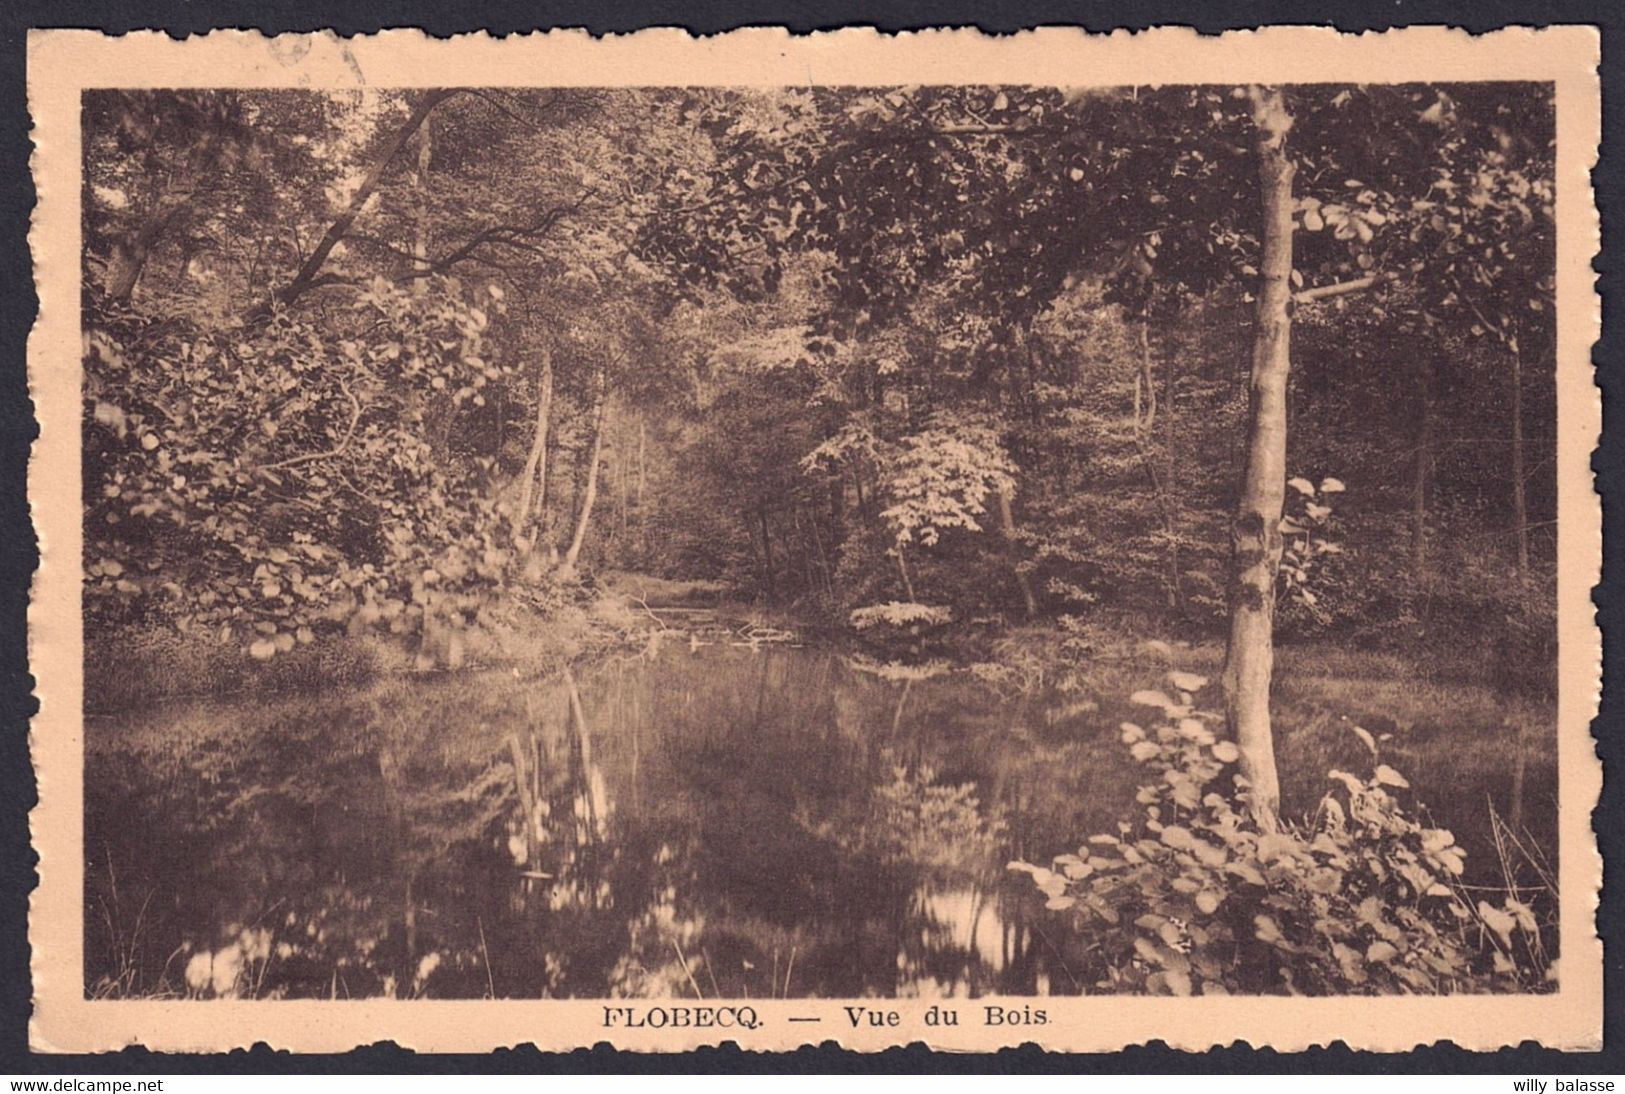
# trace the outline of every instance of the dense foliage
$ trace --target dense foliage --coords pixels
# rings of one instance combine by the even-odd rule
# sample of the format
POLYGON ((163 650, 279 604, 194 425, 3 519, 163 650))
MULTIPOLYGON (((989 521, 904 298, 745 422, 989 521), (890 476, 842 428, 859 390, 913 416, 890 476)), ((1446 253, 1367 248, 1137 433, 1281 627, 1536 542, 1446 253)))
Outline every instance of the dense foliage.
MULTIPOLYGON (((410 630, 435 610, 471 617, 479 592, 586 566, 725 580, 744 594, 833 614, 897 601, 973 618, 1134 613, 1210 627, 1226 612, 1228 539, 1247 403, 1245 346, 1259 241, 1245 96, 1220 87, 1074 92, 1032 88, 370 93, 105 93, 87 99, 87 563, 97 619, 166 621, 274 649, 362 614, 410 630)), ((1282 627, 1398 646, 1511 624, 1542 659, 1553 553, 1550 104, 1536 87, 1292 89, 1300 183, 1291 474, 1350 484, 1319 589, 1282 606, 1282 627)))
POLYGON ((504 372, 479 356, 488 315, 445 288, 422 301, 380 279, 354 296, 351 313, 321 326, 288 312, 249 332, 213 331, 179 319, 161 323, 106 302, 92 313, 85 398, 92 422, 84 454, 88 481, 102 484, 86 515, 93 531, 87 568, 89 605, 99 618, 154 620, 244 643, 262 660, 312 638, 323 623, 380 622, 414 632, 437 613, 457 618, 478 610, 477 586, 500 579, 509 560, 484 484, 482 461, 453 458, 446 444, 452 417, 504 372))
POLYGON ((1282 993, 1323 995, 1551 990, 1556 964, 1546 945, 1556 915, 1549 890, 1533 906, 1522 889, 1494 896, 1462 885, 1465 853, 1449 830, 1422 823, 1405 777, 1380 760, 1379 740, 1361 727, 1350 727, 1369 750, 1372 769, 1365 777, 1334 769, 1327 774, 1332 787, 1303 826, 1262 831, 1250 814, 1248 781, 1235 772, 1236 745, 1215 735, 1223 720, 1194 702, 1207 680, 1190 672, 1170 672, 1171 691, 1137 692, 1133 700, 1153 716, 1147 726, 1124 722, 1120 737, 1149 775, 1137 797, 1142 814, 1042 867, 1013 861, 1047 897, 1048 909, 1074 917, 1092 940, 1091 967, 1077 972, 1096 991, 1185 995, 1282 993))
MULTIPOLYGON (((1529 84, 1064 89, 1030 87, 94 92, 85 99, 84 472, 86 605, 93 642, 163 629, 263 662, 332 635, 388 631, 408 642, 420 667, 463 663, 466 631, 518 601, 546 612, 608 570, 688 580, 841 624, 899 679, 939 672, 948 652, 980 659, 979 678, 1003 687, 1028 670, 995 659, 1012 623, 1049 620, 1066 657, 1087 651, 1090 634, 1159 631, 1200 639, 1231 623, 1224 721, 1194 703, 1206 681, 1181 673, 1136 700, 1161 714, 1122 739, 1150 773, 1136 819, 1031 873, 1051 905, 1097 937, 1085 975, 1093 989, 1186 993, 1545 989, 1549 909, 1462 888, 1462 850, 1412 802, 1370 733, 1371 774, 1332 771, 1333 791, 1302 824, 1282 823, 1269 718, 1275 635, 1400 648, 1433 666, 1492 669, 1497 686, 1550 691, 1555 657, 1554 123, 1549 87, 1529 84)), ((872 802, 806 828, 865 861, 987 850, 1003 819, 981 816, 981 788, 887 759, 872 802)))

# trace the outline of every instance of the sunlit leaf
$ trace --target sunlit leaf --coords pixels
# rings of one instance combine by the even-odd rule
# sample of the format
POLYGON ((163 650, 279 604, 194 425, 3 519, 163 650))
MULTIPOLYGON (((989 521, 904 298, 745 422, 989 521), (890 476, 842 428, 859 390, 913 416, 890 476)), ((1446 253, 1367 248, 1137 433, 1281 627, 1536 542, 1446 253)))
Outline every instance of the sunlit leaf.
POLYGON ((1392 768, 1384 764, 1376 766, 1373 775, 1375 781, 1383 785, 1399 788, 1408 788, 1410 785, 1407 780, 1392 768))

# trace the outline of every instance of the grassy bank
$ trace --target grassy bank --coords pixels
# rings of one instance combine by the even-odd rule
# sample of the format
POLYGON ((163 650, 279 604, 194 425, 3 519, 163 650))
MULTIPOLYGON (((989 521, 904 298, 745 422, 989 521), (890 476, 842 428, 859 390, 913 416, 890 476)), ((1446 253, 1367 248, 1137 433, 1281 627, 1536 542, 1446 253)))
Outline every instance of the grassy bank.
POLYGON ((716 608, 724 602, 729 590, 722 582, 701 580, 678 580, 612 569, 595 575, 598 585, 605 593, 642 602, 652 608, 675 607, 716 608))
MULTIPOLYGON (((241 642, 219 642, 208 636, 180 633, 166 626, 117 626, 87 633, 85 641, 85 706, 88 713, 102 713, 176 698, 266 693, 356 685, 383 676, 447 671, 444 658, 427 657, 417 640, 382 633, 318 635, 315 640, 264 661, 253 659, 241 642)), ((478 623, 460 632, 459 669, 516 668, 528 674, 550 673, 573 661, 642 640, 645 625, 620 595, 606 593, 543 613, 513 600, 483 611, 478 623)))

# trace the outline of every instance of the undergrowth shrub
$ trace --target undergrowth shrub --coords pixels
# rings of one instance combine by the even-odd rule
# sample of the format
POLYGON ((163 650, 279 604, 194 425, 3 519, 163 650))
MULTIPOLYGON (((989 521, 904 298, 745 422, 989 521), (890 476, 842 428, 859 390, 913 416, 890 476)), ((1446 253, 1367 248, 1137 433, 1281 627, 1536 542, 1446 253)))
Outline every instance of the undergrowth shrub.
POLYGON ((859 608, 849 612, 848 623, 868 646, 887 654, 917 656, 932 648, 953 619, 952 611, 946 607, 909 602, 891 601, 859 608))
POLYGON ((1552 990, 1557 976, 1536 913, 1519 889, 1486 896, 1462 885, 1465 853, 1447 829, 1426 827, 1404 803, 1408 782, 1379 758, 1376 739, 1356 728, 1371 755, 1372 773, 1364 778, 1337 769, 1328 773, 1332 788, 1307 820, 1266 832, 1252 819, 1249 784, 1236 770, 1237 746, 1214 735, 1222 716, 1197 709, 1192 696, 1207 684, 1199 675, 1169 672, 1173 692, 1139 691, 1133 701, 1156 713, 1145 725, 1123 723, 1120 738, 1150 776, 1137 794, 1140 815, 1042 867, 1013 861, 1009 868, 1029 874, 1051 909, 1091 940, 1088 966, 1077 977, 1098 992, 1172 994, 1361 994, 1552 990))

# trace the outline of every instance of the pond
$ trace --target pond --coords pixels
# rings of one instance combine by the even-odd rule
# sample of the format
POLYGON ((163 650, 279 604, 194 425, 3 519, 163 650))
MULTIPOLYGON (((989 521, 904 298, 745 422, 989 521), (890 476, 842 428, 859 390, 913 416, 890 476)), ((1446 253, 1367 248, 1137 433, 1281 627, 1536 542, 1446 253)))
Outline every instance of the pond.
MULTIPOLYGON (((700 644, 681 639, 560 681, 495 671, 389 679, 345 691, 171 703, 87 721, 86 988, 91 995, 282 997, 866 997, 1078 993, 1067 956, 1086 943, 1033 901, 1029 885, 1005 869, 1011 858, 1044 862, 1126 817, 1141 772, 1117 740, 1127 697, 1156 667, 1097 664, 1019 695, 963 674, 902 681, 877 677, 831 647, 735 644, 725 639, 700 644)), ((1482 817, 1487 799, 1544 838, 1553 830, 1556 786, 1548 748, 1519 746, 1517 763, 1449 762, 1426 725, 1401 725, 1394 747, 1442 816, 1482 817)), ((1305 694, 1281 718, 1311 727, 1282 742, 1289 808, 1313 806, 1328 766, 1360 764, 1360 746, 1305 694)), ((1461 819, 1455 826, 1478 870, 1493 865, 1461 819)))

